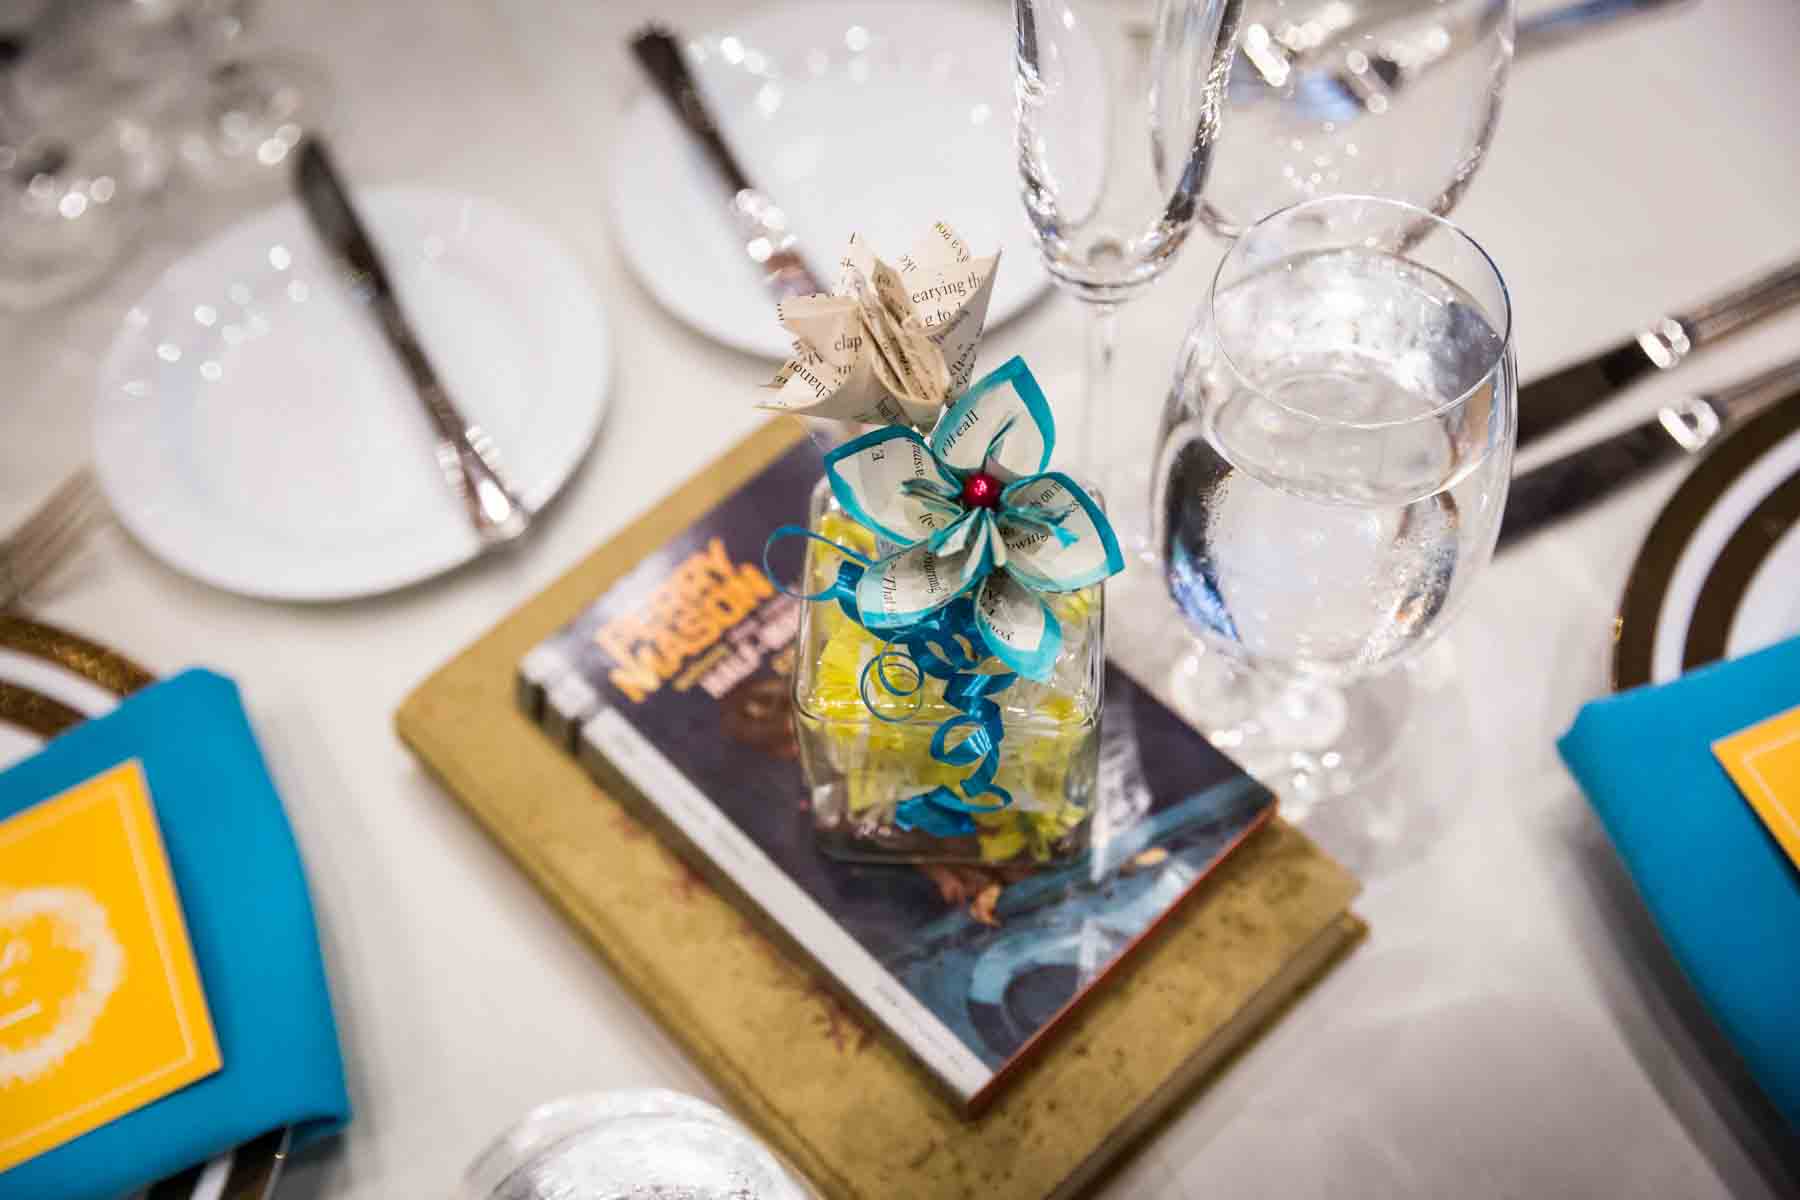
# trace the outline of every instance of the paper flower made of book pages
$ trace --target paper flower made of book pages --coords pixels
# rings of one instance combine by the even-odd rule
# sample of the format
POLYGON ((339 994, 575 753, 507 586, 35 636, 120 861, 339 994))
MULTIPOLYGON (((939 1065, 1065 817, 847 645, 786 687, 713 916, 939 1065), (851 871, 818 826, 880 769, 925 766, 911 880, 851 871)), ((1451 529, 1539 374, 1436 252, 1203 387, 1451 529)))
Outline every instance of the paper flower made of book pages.
POLYGON ((1023 360, 1016 357, 968 388, 925 438, 902 425, 876 430, 825 454, 825 469, 832 491, 845 511, 894 549, 863 569, 853 588, 858 622, 877 633, 896 633, 928 621, 958 599, 972 595, 972 630, 993 656, 1016 674, 1042 682, 1050 677, 1063 642, 1057 619, 1039 593, 1070 591, 1090 586, 1122 570, 1124 561, 1114 532, 1098 505, 1069 476, 1048 470, 1056 439, 1050 407, 1023 360))
POLYGON ((894 266, 874 256, 860 238, 853 236, 840 265, 840 279, 830 294, 790 298, 777 307, 781 323, 795 338, 794 355, 767 386, 774 394, 758 407, 797 416, 878 425, 900 424, 927 430, 971 379, 999 256, 976 257, 949 226, 941 222, 894 266))

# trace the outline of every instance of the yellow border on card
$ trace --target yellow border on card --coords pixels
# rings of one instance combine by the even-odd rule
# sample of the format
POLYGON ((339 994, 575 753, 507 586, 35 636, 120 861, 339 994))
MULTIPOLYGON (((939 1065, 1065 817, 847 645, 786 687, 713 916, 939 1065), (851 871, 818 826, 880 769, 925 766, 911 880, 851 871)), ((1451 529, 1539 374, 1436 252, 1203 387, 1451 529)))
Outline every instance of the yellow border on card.
POLYGON ((1800 819, 1776 796, 1773 785, 1757 765, 1757 760, 1800 742, 1800 707, 1783 713, 1713 743, 1713 752, 1795 865, 1800 866, 1800 819))
POLYGON ((165 847, 150 804, 148 787, 140 761, 132 758, 0 823, 0 848, 110 801, 117 805, 130 849, 139 898, 144 903, 182 1038, 182 1056, 0 1142, 0 1171, 5 1171, 170 1093, 153 1089, 158 1082, 178 1072, 191 1070, 190 1083, 219 1069, 221 1057, 200 984, 165 847), (133 1092, 148 1093, 125 1108, 95 1120, 89 1119, 95 1111, 133 1092), (92 797, 59 810, 56 803, 74 792, 94 787, 92 797), (184 960, 178 962, 170 946, 181 945, 189 950, 184 960), (162 861, 161 875, 151 871, 152 855, 162 861), (201 1017, 196 1035, 196 1009, 201 1017))

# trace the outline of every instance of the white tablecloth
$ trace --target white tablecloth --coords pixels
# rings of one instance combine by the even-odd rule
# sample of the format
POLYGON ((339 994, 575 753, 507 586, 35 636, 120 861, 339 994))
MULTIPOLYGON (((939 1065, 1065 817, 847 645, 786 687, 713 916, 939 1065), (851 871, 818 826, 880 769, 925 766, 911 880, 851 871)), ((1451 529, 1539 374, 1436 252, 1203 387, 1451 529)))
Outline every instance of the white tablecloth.
MULTIPOLYGON (((362 182, 417 182, 492 195, 556 235, 578 256, 609 310, 620 354, 611 413, 593 455, 527 548, 387 599, 318 608, 250 602, 188 582, 110 528, 38 606, 43 615, 113 643, 161 671, 205 662, 241 681, 276 768, 311 871, 357 1114, 342 1143, 297 1162, 283 1195, 375 1200, 443 1196, 484 1141, 535 1102, 577 1090, 658 1084, 709 1095, 710 1085, 395 739, 390 717, 408 688, 758 421, 746 402, 765 365, 708 344, 658 309, 626 272, 604 214, 614 125, 640 83, 623 47, 626 34, 654 14, 698 31, 726 20, 731 4, 597 4, 312 0, 259 6, 261 41, 314 54, 333 77, 339 159, 362 182)), ((1404 768, 1398 789, 1435 802, 1446 823, 1423 857, 1376 877, 1360 904, 1373 939, 1139 1154, 1108 1188, 1107 1196, 1762 1196, 1786 1189, 1761 1128, 1714 1067, 1598 829, 1552 749, 1580 701, 1602 692, 1610 618, 1638 540, 1677 476, 1668 472, 1496 562, 1450 637, 1468 739, 1451 763, 1404 768)), ((1800 249, 1799 18, 1790 4, 1708 1, 1685 12, 1517 66, 1492 155, 1456 217, 1492 251, 1511 284, 1521 361, 1528 377, 1800 249)), ((61 311, 0 320, 0 522, 10 522, 84 457, 94 364, 120 311, 162 264, 250 201, 180 201, 158 240, 108 290, 61 311)), ((1179 338, 1219 251, 1201 239, 1167 280, 1126 313, 1120 393, 1154 412, 1179 338)), ((1636 419, 1663 399, 1748 373, 1795 344, 1800 319, 1762 329, 1645 388, 1583 432, 1636 419)), ((1075 380, 1080 311, 1055 297, 999 336, 1045 376, 1075 380)))

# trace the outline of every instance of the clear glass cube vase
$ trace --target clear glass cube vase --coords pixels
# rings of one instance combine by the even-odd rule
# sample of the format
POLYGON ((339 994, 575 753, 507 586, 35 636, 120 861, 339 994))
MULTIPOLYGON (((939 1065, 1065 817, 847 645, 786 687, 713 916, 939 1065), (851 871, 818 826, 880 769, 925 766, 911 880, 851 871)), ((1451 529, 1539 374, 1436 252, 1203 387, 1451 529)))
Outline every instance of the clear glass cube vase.
MULTIPOLYGON (((1009 791, 1013 802, 1003 810, 973 815, 974 831, 952 835, 905 827, 900 815, 903 802, 944 785, 961 796, 958 786, 975 768, 941 763, 931 753, 932 739, 944 721, 960 715, 944 698, 942 680, 924 676, 921 696, 896 697, 872 680, 869 687, 881 717, 865 703, 863 681, 868 665, 889 643, 848 617, 833 600, 803 604, 794 674, 794 721, 817 839, 824 852, 838 858, 863 861, 946 862, 1009 865, 1042 863, 1070 857, 1086 849, 1096 793, 1104 663, 1104 588, 1098 586, 1045 596, 1062 629, 1063 647, 1047 683, 1020 678, 993 695, 1005 723, 995 784, 1009 791)), ((870 558, 893 551, 843 512, 823 480, 811 496, 808 529, 870 558)), ((809 540, 803 579, 809 595, 829 586, 845 557, 829 546, 809 540)), ((990 655, 977 669, 984 673, 1004 673, 1004 666, 990 655)), ((995 803, 991 794, 970 800, 974 806, 995 803)))

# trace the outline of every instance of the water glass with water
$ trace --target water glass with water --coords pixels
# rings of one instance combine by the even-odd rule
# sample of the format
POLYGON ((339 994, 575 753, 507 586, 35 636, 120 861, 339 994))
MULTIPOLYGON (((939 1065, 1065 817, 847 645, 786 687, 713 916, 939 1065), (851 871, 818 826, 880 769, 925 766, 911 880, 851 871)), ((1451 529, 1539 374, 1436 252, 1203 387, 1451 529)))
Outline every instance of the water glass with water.
POLYGON ((1516 425, 1516 376, 1507 288, 1488 254, 1454 225, 1408 203, 1337 195, 1286 208, 1246 230, 1223 261, 1185 345, 1160 430, 1152 508, 1169 591, 1205 649, 1180 665, 1175 690, 1189 712, 1217 741, 1293 800, 1351 791, 1403 740, 1408 691, 1402 666, 1441 632, 1464 604, 1492 553, 1509 480, 1516 425))

